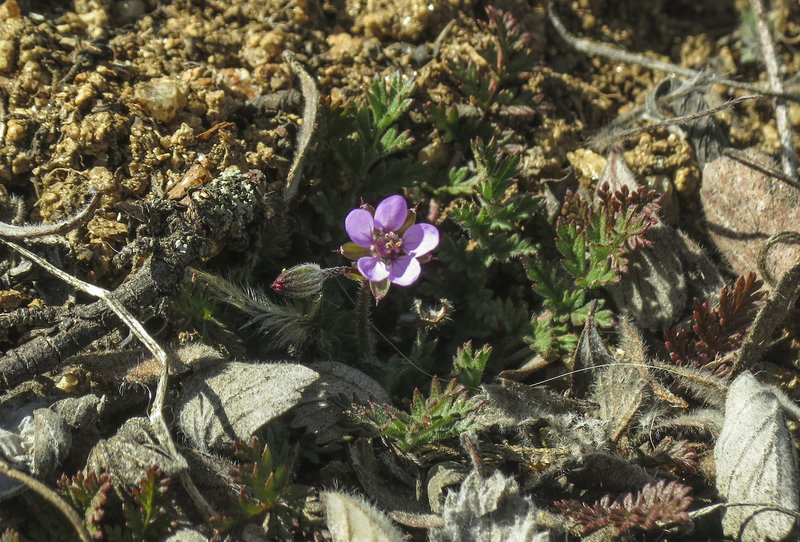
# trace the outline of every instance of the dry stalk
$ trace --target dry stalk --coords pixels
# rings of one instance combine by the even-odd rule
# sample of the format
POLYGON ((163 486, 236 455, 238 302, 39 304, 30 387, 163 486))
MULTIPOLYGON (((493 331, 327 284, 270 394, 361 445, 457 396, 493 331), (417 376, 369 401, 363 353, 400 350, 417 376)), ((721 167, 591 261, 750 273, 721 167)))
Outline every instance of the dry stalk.
MULTIPOLYGON (((548 6, 549 19, 561 37, 570 45, 578 51, 591 55, 602 56, 616 62, 640 65, 648 69, 661 71, 668 74, 674 74, 689 78, 699 76, 700 72, 671 63, 657 60, 622 50, 615 47, 595 42, 591 40, 574 36, 567 31, 555 10, 552 1, 548 6)), ((800 95, 778 92, 771 88, 766 90, 758 85, 715 76, 710 82, 721 84, 733 88, 737 88, 764 95, 800 102, 800 95)))
MULTIPOLYGON (((734 362, 731 372, 731 378, 758 362, 770 344, 770 338, 773 332, 784 320, 800 294, 800 261, 781 277, 767 300, 761 308, 734 362)), ((768 249, 771 245, 765 244, 762 252, 768 249)))
POLYGON ((781 146, 781 162, 784 174, 789 177, 795 178, 797 174, 797 162, 792 141, 792 131, 788 108, 785 99, 778 97, 783 94, 784 87, 780 77, 780 69, 773 40, 765 18, 762 0, 750 0, 750 5, 754 16, 762 53, 767 72, 769 86, 771 91, 775 94, 774 107, 776 120, 776 124, 781 146))
POLYGON ((315 132, 319 101, 319 94, 314 80, 297 60, 294 54, 288 50, 283 52, 283 59, 288 63, 300 82, 304 105, 302 123, 297 139, 295 155, 289 171, 283 196, 285 202, 289 202, 296 196, 308 147, 315 132))

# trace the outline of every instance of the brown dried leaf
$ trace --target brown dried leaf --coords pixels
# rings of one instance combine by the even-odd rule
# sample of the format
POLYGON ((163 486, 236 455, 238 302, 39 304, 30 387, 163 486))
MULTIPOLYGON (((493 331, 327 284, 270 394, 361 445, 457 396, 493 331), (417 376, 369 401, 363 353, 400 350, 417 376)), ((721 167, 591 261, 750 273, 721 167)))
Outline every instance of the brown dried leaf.
POLYGON ((626 364, 620 363, 597 371, 591 400, 599 405, 598 417, 608 423, 608 435, 611 440, 616 442, 629 425, 643 403, 645 398, 644 394, 645 380, 641 378, 637 369, 626 364))
POLYGON ((301 400, 303 391, 319 377, 318 373, 302 365, 285 363, 252 363, 233 362, 223 365, 215 365, 195 373, 186 379, 181 399, 177 407, 177 424, 192 445, 201 450, 219 452, 232 449, 234 440, 249 440, 255 431, 270 421, 291 409, 301 400))
POLYGON ((754 506, 733 506, 725 510, 722 523, 725 534, 746 542, 753 542, 767 540, 783 540, 793 529, 796 515, 800 508, 797 454, 786 421, 780 399, 769 387, 760 383, 750 372, 742 372, 731 385, 725 405, 725 422, 714 450, 717 474, 717 490, 730 504, 754 504, 754 506), (793 514, 775 509, 790 510, 793 514))

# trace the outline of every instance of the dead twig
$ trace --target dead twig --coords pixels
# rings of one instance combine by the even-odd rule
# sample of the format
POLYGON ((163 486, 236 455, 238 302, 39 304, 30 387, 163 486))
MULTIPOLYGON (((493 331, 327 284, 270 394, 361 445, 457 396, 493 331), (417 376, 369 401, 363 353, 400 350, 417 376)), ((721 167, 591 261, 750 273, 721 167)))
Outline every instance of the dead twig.
POLYGON ((689 114, 664 120, 650 125, 617 132, 607 135, 599 136, 592 139, 593 144, 601 146, 605 146, 615 141, 621 140, 659 129, 677 125, 685 124, 690 121, 716 114, 721 111, 732 107, 746 100, 759 99, 763 96, 755 95, 746 95, 732 99, 720 105, 689 114))
POLYGON ((784 174, 789 177, 795 178, 797 174, 797 162, 792 141, 792 132, 788 109, 785 99, 780 97, 783 93, 783 84, 780 78, 780 70, 773 40, 765 18, 763 5, 761 0, 750 0, 750 4, 753 14, 767 73, 770 90, 775 94, 774 107, 776 120, 776 124, 781 146, 781 162, 784 174))
MULTIPOLYGON (((632 53, 607 45, 599 43, 583 38, 579 38, 569 33, 556 13, 553 3, 548 4, 548 16, 555 29, 563 39, 575 49, 589 55, 603 56, 616 62, 640 65, 646 68, 674 74, 689 78, 698 76, 700 72, 670 63, 648 58, 644 56, 632 53)), ((714 77, 711 82, 721 84, 729 87, 742 89, 747 91, 794 101, 800 102, 800 95, 782 92, 778 93, 771 89, 765 89, 757 85, 721 77, 714 77)))
POLYGON ((71 230, 88 218, 96 208, 100 201, 102 193, 95 191, 89 203, 80 211, 76 214, 62 221, 52 224, 31 225, 17 226, 0 222, 0 237, 11 238, 29 238, 61 233, 71 230))
POLYGON ((118 299, 114 298, 109 291, 81 280, 59 269, 30 251, 8 240, 0 239, 5 244, 75 288, 102 300, 146 347, 161 365, 162 369, 154 401, 149 415, 151 424, 160 444, 164 447, 170 457, 180 468, 179 475, 180 481, 199 509, 205 516, 207 520, 217 515, 215 511, 200 493, 188 475, 188 465, 183 457, 178 451, 163 415, 170 367, 170 358, 160 345, 154 340, 139 321, 131 315, 118 299))
MULTIPOLYGON (((266 181, 260 172, 252 171, 248 173, 223 174, 202 188, 204 197, 195 198, 184 212, 173 202, 166 200, 153 200, 149 206, 148 239, 143 239, 142 246, 148 246, 151 254, 131 277, 107 296, 133 315, 139 317, 164 304, 174 293, 189 266, 208 257, 224 243, 245 243, 250 235, 249 228, 256 223, 263 229, 266 224, 270 203, 266 195, 266 181)), ((118 321, 106 302, 100 301, 76 307, 57 321, 49 334, 40 335, 0 356, 0 390, 9 389, 36 375, 55 369, 66 359, 118 325, 118 321)))

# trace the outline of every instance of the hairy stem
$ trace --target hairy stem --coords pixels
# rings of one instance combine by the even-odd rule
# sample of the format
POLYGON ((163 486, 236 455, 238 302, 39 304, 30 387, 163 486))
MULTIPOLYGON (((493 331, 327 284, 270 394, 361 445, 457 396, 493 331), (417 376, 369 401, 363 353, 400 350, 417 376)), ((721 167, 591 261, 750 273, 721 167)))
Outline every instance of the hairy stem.
POLYGON ((359 290, 356 303, 357 311, 357 335, 362 354, 373 355, 375 346, 373 337, 370 331, 370 304, 372 297, 369 282, 364 279, 359 290))

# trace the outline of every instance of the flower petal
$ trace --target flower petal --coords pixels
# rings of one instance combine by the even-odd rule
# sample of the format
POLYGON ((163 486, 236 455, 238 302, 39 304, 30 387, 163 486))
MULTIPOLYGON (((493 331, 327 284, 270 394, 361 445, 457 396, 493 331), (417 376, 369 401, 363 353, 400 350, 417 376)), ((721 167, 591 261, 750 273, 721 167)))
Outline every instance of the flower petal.
POLYGON ((389 272, 389 280, 394 284, 401 286, 407 286, 414 283, 419 277, 421 272, 421 267, 418 261, 412 256, 404 255, 406 256, 400 256, 392 260, 389 272))
POLYGON ((360 273, 370 282, 379 282, 389 277, 389 268, 380 258, 374 257, 362 257, 357 262, 357 266, 360 273))
POLYGON ((406 219, 408 208, 405 199, 399 195, 393 195, 385 199, 379 203, 375 210, 374 222, 375 228, 385 233, 399 230, 403 225, 406 219))
POLYGON ((346 231, 353 242, 360 246, 368 248, 373 245, 373 235, 374 223, 372 215, 366 210, 362 209, 353 209, 347 216, 345 220, 345 227, 346 231))
POLYGON ((417 257, 424 255, 436 248, 439 243, 439 233, 437 228, 431 224, 422 223, 412 225, 403 236, 403 249, 407 254, 417 257))

